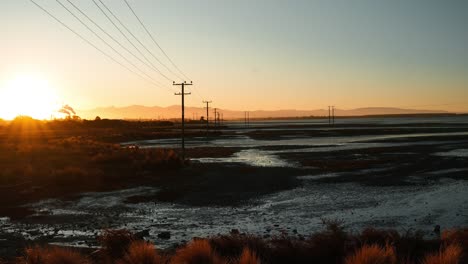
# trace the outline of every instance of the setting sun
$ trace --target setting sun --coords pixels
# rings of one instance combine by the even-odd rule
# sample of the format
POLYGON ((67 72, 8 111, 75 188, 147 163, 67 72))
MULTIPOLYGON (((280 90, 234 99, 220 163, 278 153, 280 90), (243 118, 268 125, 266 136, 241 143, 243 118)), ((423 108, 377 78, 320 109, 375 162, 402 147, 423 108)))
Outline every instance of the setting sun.
POLYGON ((20 75, 7 82, 5 86, 0 88, 0 118, 6 119, 8 120, 13 119, 17 116, 22 115, 30 116, 37 119, 49 119, 58 108, 57 97, 47 80, 37 75, 31 74, 26 74, 20 75))

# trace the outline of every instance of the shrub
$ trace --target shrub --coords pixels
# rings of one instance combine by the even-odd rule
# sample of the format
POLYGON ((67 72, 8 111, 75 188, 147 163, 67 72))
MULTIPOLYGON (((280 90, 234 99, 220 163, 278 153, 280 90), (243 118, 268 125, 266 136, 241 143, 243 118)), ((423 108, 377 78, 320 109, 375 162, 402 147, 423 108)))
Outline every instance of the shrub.
POLYGON ((394 249, 389 246, 381 247, 377 245, 365 245, 356 251, 354 255, 347 257, 345 261, 346 264, 396 264, 397 260, 394 249))
POLYGON ((177 250, 175 254, 172 258, 170 263, 173 264, 223 264, 227 262, 221 260, 221 259, 214 251, 207 240, 203 239, 194 240, 184 247, 177 250))
POLYGON ((73 250, 56 247, 43 247, 35 246, 37 247, 27 248, 25 252, 25 256, 21 258, 16 262, 19 264, 87 264, 91 262, 88 259, 79 253, 73 250))
POLYGON ((401 239, 400 234, 395 230, 380 230, 373 228, 365 228, 358 237, 359 242, 363 245, 368 244, 376 244, 382 246, 382 247, 387 245, 388 244, 393 244, 401 239))
POLYGON ((249 249, 247 248, 245 248, 242 253, 239 259, 239 264, 259 264, 261 263, 259 259, 255 253, 249 249))
POLYGON ((425 264, 456 264, 460 263, 460 261, 462 254, 462 248, 459 246, 455 244, 450 244, 452 245, 448 245, 445 249, 441 250, 437 253, 426 256, 422 263, 425 264))
POLYGON ((222 257, 231 259, 236 258, 242 253, 245 248, 252 250, 251 251, 259 253, 258 257, 264 260, 269 253, 270 249, 266 241, 258 236, 250 235, 237 235, 222 235, 214 237, 209 240, 211 245, 216 252, 222 257))
POLYGON ((449 244, 459 244, 464 250, 468 251, 468 229, 456 229, 452 230, 445 230, 442 234, 441 238, 444 243, 449 244))
POLYGON ((110 261, 122 258, 132 242, 135 241, 135 237, 130 231, 126 230, 105 230, 98 238, 98 242, 100 243, 104 250, 105 257, 110 261))
POLYGON ((125 255, 121 260, 116 263, 121 264, 156 264, 163 263, 161 256, 157 252, 153 244, 145 241, 132 241, 125 255))

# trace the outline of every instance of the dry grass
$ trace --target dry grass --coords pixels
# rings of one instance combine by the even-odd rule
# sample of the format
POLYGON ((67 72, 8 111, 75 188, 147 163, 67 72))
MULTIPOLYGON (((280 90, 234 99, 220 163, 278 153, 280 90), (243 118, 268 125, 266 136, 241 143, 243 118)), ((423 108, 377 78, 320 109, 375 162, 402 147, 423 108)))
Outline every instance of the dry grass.
POLYGON ((256 253, 247 248, 245 248, 239 258, 238 264, 260 264, 261 262, 259 258, 257 257, 256 253))
POLYGON ((73 250, 56 247, 41 247, 38 246, 26 249, 25 256, 17 260, 16 264, 87 264, 91 263, 88 259, 79 253, 73 250))
POLYGON ((458 245, 454 244, 452 244, 443 249, 442 249, 437 253, 426 256, 422 263, 425 264, 454 264, 463 263, 459 260, 461 260, 462 254, 462 248, 458 245))
POLYGON ((345 261, 346 264, 397 264, 397 258, 395 252, 393 248, 389 246, 382 247, 375 245, 366 245, 356 251, 354 255, 347 257, 345 261))
POLYGON ((208 240, 202 239, 197 239, 199 240, 194 240, 188 244, 184 247, 177 250, 175 254, 170 261, 171 264, 223 264, 228 263, 221 259, 212 248, 208 240))
POLYGON ((103 258, 108 262, 113 262, 118 259, 122 258, 131 244, 136 240, 133 234, 127 230, 105 230, 98 238, 99 242, 103 248, 103 258))
POLYGON ((176 250, 169 250, 161 254, 151 243, 136 239, 128 230, 106 230, 98 239, 102 246, 99 254, 91 254, 89 259, 76 251, 55 247, 38 247, 28 248, 25 255, 12 263, 21 264, 54 264, 59 263, 70 264, 81 263, 154 264, 159 263, 182 264, 256 264, 260 263, 277 264, 283 263, 364 264, 455 264, 468 263, 465 258, 467 251, 461 244, 467 242, 467 229, 445 231, 439 241, 423 239, 418 232, 410 232, 399 234, 391 230, 382 230, 368 229, 359 234, 355 235, 344 232, 341 226, 334 224, 330 224, 325 231, 314 234, 306 238, 286 235, 265 239, 254 235, 236 234, 214 237, 207 239, 196 239, 185 245, 181 246, 176 250))
POLYGON ((117 261, 118 264, 158 264, 163 263, 163 260, 156 250, 154 245, 148 242, 144 241, 133 241, 130 245, 127 251, 121 260, 117 261))

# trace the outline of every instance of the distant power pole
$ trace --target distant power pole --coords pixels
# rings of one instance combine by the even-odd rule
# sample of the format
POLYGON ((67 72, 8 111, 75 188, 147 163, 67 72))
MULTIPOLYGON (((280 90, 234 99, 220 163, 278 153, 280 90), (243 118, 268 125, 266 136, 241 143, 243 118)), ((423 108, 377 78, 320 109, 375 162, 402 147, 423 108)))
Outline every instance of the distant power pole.
POLYGON ((328 122, 330 126, 331 124, 331 106, 328 106, 328 122))
POLYGON ((214 125, 216 128, 217 124, 217 108, 214 108, 214 125))
POLYGON ((335 123, 335 106, 332 106, 332 122, 334 126, 335 123))
POLYGON ((184 102, 185 95, 189 95, 192 93, 185 93, 184 89, 186 85, 192 85, 192 82, 188 83, 185 82, 185 81, 182 83, 177 83, 173 82, 173 85, 176 86, 181 86, 181 92, 179 93, 175 93, 175 95, 181 95, 181 100, 182 104, 181 109, 182 107, 182 157, 185 163, 185 100, 184 102))
POLYGON ((206 127, 208 133, 209 125, 209 104, 213 102, 211 101, 203 101, 203 103, 206 103, 206 127))
POLYGON ((247 126, 247 111, 245 111, 244 114, 244 122, 246 128, 247 126))

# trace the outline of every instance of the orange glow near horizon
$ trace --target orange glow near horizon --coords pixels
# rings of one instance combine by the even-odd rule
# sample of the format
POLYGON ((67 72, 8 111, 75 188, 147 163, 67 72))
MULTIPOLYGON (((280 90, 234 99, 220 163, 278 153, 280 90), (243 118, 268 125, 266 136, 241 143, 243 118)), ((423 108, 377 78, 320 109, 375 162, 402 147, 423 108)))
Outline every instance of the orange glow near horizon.
POLYGON ((2 87, 0 87, 0 118, 10 120, 21 115, 29 116, 36 119, 48 119, 52 117, 59 107, 56 94, 46 79, 36 74, 21 74, 10 80, 2 87))

